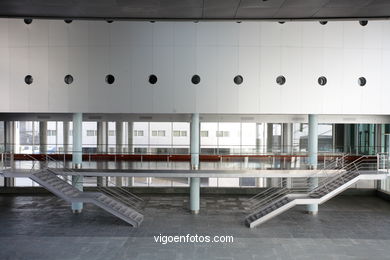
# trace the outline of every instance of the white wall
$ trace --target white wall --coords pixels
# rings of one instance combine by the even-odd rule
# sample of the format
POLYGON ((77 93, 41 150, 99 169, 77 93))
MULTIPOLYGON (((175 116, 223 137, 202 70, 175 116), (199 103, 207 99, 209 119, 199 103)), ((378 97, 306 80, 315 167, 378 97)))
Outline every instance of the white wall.
POLYGON ((289 22, 282 24, 275 22, 155 22, 116 22, 109 24, 103 21, 74 21, 69 25, 63 21, 35 20, 28 26, 20 19, 0 19, 0 92, 2 97, 0 112, 79 112, 102 113, 187 113, 298 114, 390 114, 389 90, 387 75, 390 70, 390 21, 370 21, 364 28, 357 21, 335 22, 321 25, 317 22, 289 22), (233 84, 233 77, 240 73, 244 78, 244 83, 238 87, 233 84), (277 75, 284 75, 288 82, 283 86, 278 86, 275 82, 277 75), (117 78, 113 85, 107 85, 104 80, 109 72, 117 78), (158 75, 158 83, 152 87, 147 80, 151 73, 158 75), (193 74, 201 75, 201 83, 195 86, 189 81, 193 74), (318 76, 326 76, 329 83, 321 88, 317 83, 318 76), (63 83, 66 74, 73 74, 74 82, 71 86, 63 83), (362 76, 366 77, 368 82, 365 87, 358 86, 357 79, 362 76), (31 86, 24 83, 24 77, 29 74, 35 78, 31 86))

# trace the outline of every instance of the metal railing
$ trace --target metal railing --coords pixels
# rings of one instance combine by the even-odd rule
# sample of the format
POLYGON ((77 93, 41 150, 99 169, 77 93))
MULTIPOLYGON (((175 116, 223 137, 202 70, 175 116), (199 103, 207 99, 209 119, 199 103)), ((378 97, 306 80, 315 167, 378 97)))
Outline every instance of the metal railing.
MULTIPOLYGON (((50 173, 60 177, 63 180, 67 182, 71 185, 84 184, 89 183, 84 181, 72 181, 68 176, 80 176, 75 171, 71 169, 66 167, 65 162, 57 160, 46 154, 45 156, 45 160, 37 160, 33 155, 25 154, 24 156, 31 162, 31 166, 28 170, 28 173, 31 174, 38 171, 45 170, 50 173)), ((95 188, 99 191, 113 198, 126 205, 139 211, 143 211, 143 199, 139 197, 127 190, 120 186, 112 187, 96 186, 95 188)), ((1 162, 2 169, 13 169, 13 153, 3 153, 1 157, 2 161, 1 162)), ((111 184, 116 185, 113 183, 107 177, 107 182, 111 184)))
MULTIPOLYGON (((237 155, 219 155, 214 158, 206 158, 205 161, 201 161, 201 166, 208 167, 209 163, 214 163, 212 168, 225 169, 306 169, 308 165, 307 158, 305 154, 299 155, 294 154, 292 155, 269 155, 265 156, 255 155, 251 156, 237 155)), ((154 154, 156 157, 146 154, 132 154, 136 157, 126 157, 125 154, 115 154, 83 153, 83 167, 90 168, 97 167, 97 163, 102 161, 109 162, 116 162, 121 161, 136 162, 138 163, 131 166, 132 168, 148 169, 151 162, 156 162, 166 163, 166 167, 162 167, 165 169, 170 168, 174 169, 178 165, 183 168, 183 163, 190 163, 188 159, 190 157, 180 157, 180 155, 173 159, 174 155, 162 154, 154 154), (99 156, 103 154, 103 158, 99 156)), ((324 167, 335 157, 339 157, 341 154, 324 153, 326 154, 319 154, 320 160, 317 167, 324 167)), ((68 154, 49 154, 52 158, 63 161, 64 166, 70 158, 68 154)), ((20 160, 32 157, 26 157, 27 154, 12 154, 20 160)), ((34 154, 33 156, 40 159, 44 158, 46 154, 34 154)), ((21 162, 19 165, 24 166, 21 162)), ((74 153, 80 153, 80 151, 74 153)))
MULTIPOLYGON (((280 182, 275 186, 279 188, 271 187, 270 187, 263 191, 255 195, 248 200, 249 203, 252 204, 251 208, 256 207, 256 205, 260 204, 264 201, 263 200, 269 197, 274 197, 284 193, 282 192, 288 192, 289 189, 287 187, 290 183, 288 182, 288 178, 281 178, 280 182)), ((343 164, 345 159, 348 155, 344 154, 340 159, 336 157, 331 161, 321 170, 320 171, 313 174, 311 175, 319 175, 325 171, 333 169, 340 164, 342 165, 343 164)), ((309 179, 309 177, 308 177, 304 179, 309 179)))
MULTIPOLYGON (((142 205, 144 201, 143 199, 132 193, 126 189, 122 187, 118 186, 114 187, 107 187, 96 185, 96 189, 101 192, 110 196, 124 204, 131 207, 136 209, 139 211, 143 211, 142 205)), ((90 183, 86 181, 78 181, 70 183, 68 176, 80 176, 73 169, 67 168, 63 161, 56 160, 50 156, 46 154, 46 160, 47 168, 53 173, 62 177, 71 184, 75 185, 76 184, 86 184, 90 183), (55 164, 57 167, 50 167, 50 163, 55 164), (58 164, 62 165, 62 167, 58 167, 58 164)), ((110 181, 107 176, 107 182, 113 185, 116 185, 110 181)))
POLYGON ((340 177, 342 181, 346 181, 348 177, 363 170, 367 171, 372 170, 377 171, 379 162, 377 158, 362 156, 351 162, 346 163, 345 160, 348 155, 344 155, 340 158, 337 158, 331 163, 321 170, 309 176, 304 178, 294 185, 294 181, 289 183, 287 178, 283 178, 278 185, 280 188, 271 187, 260 193, 250 198, 248 202, 250 203, 249 209, 252 211, 257 211, 263 208, 270 203, 290 194, 308 194, 320 188, 324 188, 328 192, 332 191, 329 184, 340 177), (316 183, 312 181, 312 178, 318 178, 318 182, 316 183))

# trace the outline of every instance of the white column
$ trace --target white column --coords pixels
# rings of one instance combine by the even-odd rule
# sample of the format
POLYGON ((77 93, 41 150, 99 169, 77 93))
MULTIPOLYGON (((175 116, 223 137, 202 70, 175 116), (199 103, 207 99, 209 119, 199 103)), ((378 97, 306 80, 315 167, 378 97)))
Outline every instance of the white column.
MULTIPOLYGON (((78 169, 82 168, 82 113, 74 113, 73 116, 73 143, 72 160, 73 168, 78 169)), ((74 186, 81 191, 83 190, 83 177, 81 176, 72 176, 72 182, 73 186, 74 186)), ((74 202, 76 203, 72 203, 72 209, 73 213, 81 213, 81 212, 83 208, 83 203, 79 202, 74 202)))
MULTIPOLYGON (((199 162, 200 140, 200 122, 199 115, 200 114, 196 113, 192 115, 191 127, 190 138, 191 162, 191 170, 199 170, 199 162)), ((200 207, 200 177, 190 177, 190 209, 193 214, 198 214, 200 207)))
POLYGON ((40 153, 42 154, 46 154, 47 152, 47 121, 40 121, 39 124, 39 131, 40 153))
MULTIPOLYGON (((316 170, 317 169, 318 157, 318 119, 317 115, 311 115, 311 113, 308 117, 309 130, 308 137, 308 162, 310 169, 316 170)), ((310 204, 307 208, 309 214, 313 214, 314 215, 318 213, 318 204, 310 204)), ((315 188, 318 184, 318 178, 310 178, 309 182, 311 186, 311 188, 315 188)))
MULTIPOLYGON (((119 154, 123 152, 123 122, 116 122, 116 153, 119 154)), ((116 186, 123 186, 122 177, 116 177, 116 186)), ((116 162, 116 165, 117 169, 121 169, 122 167, 122 160, 121 162, 120 160, 116 162)))

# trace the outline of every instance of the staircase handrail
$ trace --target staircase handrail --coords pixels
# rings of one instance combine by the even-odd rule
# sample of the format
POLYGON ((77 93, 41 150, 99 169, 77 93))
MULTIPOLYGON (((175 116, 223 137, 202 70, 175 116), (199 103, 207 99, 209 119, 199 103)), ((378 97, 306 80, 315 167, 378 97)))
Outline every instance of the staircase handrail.
MULTIPOLYGON (((366 162, 361 161, 362 159, 367 158, 369 157, 367 156, 362 156, 344 166, 336 171, 341 172, 337 174, 332 174, 332 176, 328 177, 327 177, 317 185, 315 187, 311 187, 311 189, 303 190, 301 190, 307 193, 309 193, 316 189, 317 189, 323 186, 329 191, 327 184, 340 177, 343 178, 344 173, 345 174, 350 173, 349 169, 351 168, 349 167, 354 167, 359 171, 359 167, 366 162), (355 163, 358 162, 357 164, 355 163)), ((295 189, 288 189, 287 192, 283 191, 284 192, 278 191, 271 195, 266 197, 250 206, 250 209, 256 211, 262 208, 266 205, 270 203, 276 197, 284 193, 284 197, 285 196, 289 194, 294 193, 295 189)), ((317 176, 322 172, 323 172, 330 169, 322 169, 322 170, 306 178, 308 180, 309 178, 313 178, 313 176, 317 175, 317 176)))
MULTIPOLYGON (((248 199, 248 202, 253 204, 253 201, 256 200, 258 201, 255 201, 256 206, 257 205, 263 200, 267 198, 268 196, 269 195, 275 192, 277 192, 277 190, 275 190, 275 187, 270 187, 265 190, 255 195, 248 199), (266 197, 259 201, 257 199, 260 197, 266 197)), ((328 164, 322 169, 321 169, 319 173, 315 173, 318 174, 324 171, 328 170, 339 163, 338 157, 335 158, 337 159, 332 160, 332 162, 328 164)), ((283 185, 285 182, 284 178, 282 178, 280 182, 278 184, 279 187, 283 187, 283 185)), ((348 157, 348 154, 343 154, 341 158, 343 161, 347 155, 348 157)))
POLYGON ((339 178, 343 178, 344 180, 345 175, 348 175, 356 172, 360 174, 361 167, 365 164, 370 164, 369 162, 365 162, 363 161, 357 162, 365 158, 369 158, 370 157, 365 155, 360 157, 341 169, 339 169, 343 171, 333 176, 331 176, 322 181, 321 184, 320 184, 308 191, 309 193, 313 191, 314 190, 319 189, 323 187, 327 189, 329 191, 328 185, 336 179, 339 178))
MULTIPOLYGON (((128 206, 135 208, 140 211, 142 210, 138 204, 143 203, 143 199, 128 191, 121 187, 115 187, 116 190, 115 190, 100 186, 96 185, 96 189, 104 193, 106 193, 128 206), (120 190, 121 192, 126 194, 128 196, 125 196, 119 192, 117 190, 120 190)), ((72 173, 69 175, 74 175, 79 176, 75 170, 68 168, 64 165, 64 162, 56 160, 50 156, 46 155, 47 160, 50 161, 57 163, 61 163, 63 166, 63 170, 72 173)), ((66 174, 63 172, 55 172, 55 168, 50 168, 50 169, 54 174, 59 175, 66 176, 70 174, 66 174)), ((86 183, 88 182, 82 181, 76 181, 76 183, 86 183)), ((112 184, 109 180, 108 181, 112 184)), ((47 165, 49 164, 48 162, 47 165)))

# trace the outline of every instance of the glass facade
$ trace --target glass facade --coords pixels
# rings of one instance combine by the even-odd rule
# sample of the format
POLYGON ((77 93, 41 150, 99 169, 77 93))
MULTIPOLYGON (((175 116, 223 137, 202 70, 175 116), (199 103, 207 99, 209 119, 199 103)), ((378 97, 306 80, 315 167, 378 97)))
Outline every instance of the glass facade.
MULTIPOLYGON (((283 146, 291 146, 291 154, 307 153, 308 124, 297 123, 291 124, 291 139, 287 144, 284 138, 286 130, 284 124, 278 123, 269 124, 265 123, 225 122, 201 122, 201 154, 230 155, 247 155, 271 153, 279 154, 284 152, 283 146)), ((120 122, 121 130, 117 131, 118 123, 114 122, 107 122, 107 153, 164 154, 189 154, 190 148, 190 122, 133 122, 131 126, 126 122, 120 122), (116 137, 118 132, 122 132, 122 136, 116 137), (118 139, 121 143, 117 144, 118 139)), ((373 154, 387 151, 388 139, 376 137, 379 129, 382 135, 388 132, 389 127, 384 125, 355 124, 347 125, 319 124, 319 151, 324 153, 333 152, 353 151, 359 154, 373 154), (341 143, 337 140, 341 132, 343 136, 341 143)), ((36 121, 15 121, 14 126, 14 152, 19 153, 33 154, 40 152, 40 123, 36 121)), ((48 153, 72 152, 72 122, 47 121, 46 146, 48 153), (63 133, 66 129, 65 124, 68 125, 67 133, 63 133)), ((269 167, 277 167, 282 165, 283 161, 266 159, 262 160, 251 158, 245 161, 241 158, 236 160, 230 159, 217 162, 202 162, 202 167, 211 169, 229 167, 237 169, 242 168, 257 168, 261 165, 272 165, 269 167)), ((201 186, 220 187, 247 187, 262 186, 265 182, 260 178, 223 178, 203 178, 201 186)), ((98 123, 93 121, 83 122, 83 152, 92 154, 98 152, 98 123)), ((165 186, 169 187, 182 186, 188 186, 187 178, 137 178, 126 180, 128 185, 131 181, 133 186, 165 186)), ((144 167, 156 169, 188 169, 188 162, 163 162, 149 161, 140 166, 138 162, 131 162, 132 167, 144 167)), ((0 142, 4 150, 5 134, 5 127, 4 122, 0 122, 0 142)), ((16 179, 16 186, 30 186, 34 183, 28 180, 16 179)), ((389 181, 381 181, 380 189, 389 192, 389 181)), ((123 167, 129 167, 130 163, 123 162, 128 165, 123 167)), ((93 181, 89 185, 97 185, 93 181)), ((116 168, 112 164, 109 168, 116 168)), ((301 161, 297 165, 305 162, 301 161)))
MULTIPOLYGON (((282 124, 272 124, 272 133, 267 127, 267 123, 214 122, 202 122, 201 127, 201 154, 243 155, 273 153, 281 153, 284 146, 291 146, 290 152, 307 152, 307 141, 308 131, 307 124, 292 124, 292 140, 288 143, 282 143, 283 133, 282 124)), ((107 153, 114 153, 159 154, 188 154, 190 146, 190 123, 186 122, 133 122, 131 133, 129 133, 129 122, 121 122, 121 136, 117 138, 117 122, 107 122, 107 153), (132 135, 132 144, 129 144, 129 134, 132 135), (117 145, 117 140, 122 141, 117 145)), ((40 146, 39 121, 15 121, 15 152, 29 154, 39 153, 40 146)), ((48 153, 72 152, 72 122, 47 121, 47 132, 46 149, 48 153), (68 133, 64 133, 64 124, 68 125, 68 133)), ((97 122, 83 122, 83 152, 88 153, 94 153, 105 150, 98 149, 97 134, 98 136, 97 122)), ((319 124, 319 152, 334 152, 333 124, 319 124)), ((4 123, 0 124, 0 133, 1 143, 4 144, 4 123)), ((364 143, 360 138, 358 142, 364 143)))
POLYGON ((15 153, 35 154, 39 153, 40 144, 39 135, 39 121, 16 121, 15 124, 15 132, 14 149, 15 153))
POLYGON ((137 154, 188 154, 190 145, 190 124, 186 122, 133 122, 133 134, 136 133, 133 137, 133 152, 137 154))

